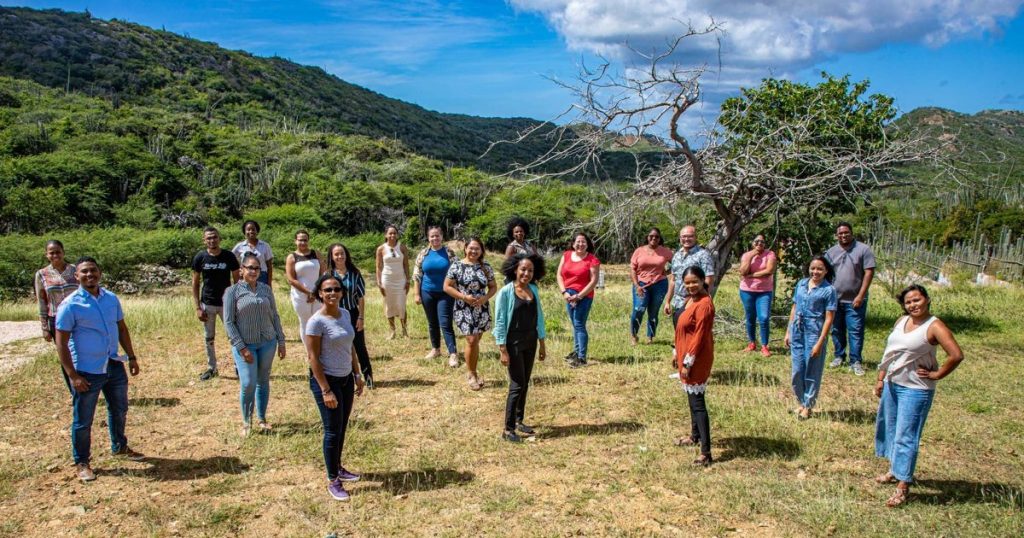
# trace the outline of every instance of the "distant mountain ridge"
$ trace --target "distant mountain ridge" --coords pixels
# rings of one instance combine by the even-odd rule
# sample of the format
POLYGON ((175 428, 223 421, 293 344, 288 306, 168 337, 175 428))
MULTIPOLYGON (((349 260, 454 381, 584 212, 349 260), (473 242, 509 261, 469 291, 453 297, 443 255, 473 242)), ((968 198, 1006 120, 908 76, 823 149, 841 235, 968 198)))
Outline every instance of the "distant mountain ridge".
POLYGON ((396 138, 414 151, 449 163, 472 166, 494 172, 504 172, 512 162, 527 162, 547 149, 542 141, 500 145, 483 157, 491 141, 513 138, 517 132, 540 123, 530 118, 487 118, 434 112, 351 84, 315 67, 304 66, 278 57, 264 58, 160 30, 118 20, 102 21, 85 13, 0 7, 0 75, 32 80, 44 85, 107 97, 113 101, 165 106, 234 123, 278 121, 281 116, 297 121, 314 131, 396 138))

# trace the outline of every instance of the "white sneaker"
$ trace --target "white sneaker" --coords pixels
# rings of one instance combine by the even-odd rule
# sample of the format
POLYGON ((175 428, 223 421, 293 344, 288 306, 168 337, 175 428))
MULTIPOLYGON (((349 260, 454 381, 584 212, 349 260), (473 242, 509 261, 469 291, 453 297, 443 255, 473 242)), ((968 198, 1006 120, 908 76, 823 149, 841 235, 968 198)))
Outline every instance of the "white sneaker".
POLYGON ((438 349, 433 349, 427 354, 426 354, 424 358, 429 360, 430 359, 434 359, 440 356, 440 350, 438 349))
POLYGON ((851 366, 851 369, 856 376, 863 376, 865 375, 865 371, 863 367, 860 363, 856 363, 851 366))
POLYGON ((448 366, 452 368, 456 368, 459 366, 459 362, 458 355, 455 353, 451 353, 449 356, 448 362, 448 366))

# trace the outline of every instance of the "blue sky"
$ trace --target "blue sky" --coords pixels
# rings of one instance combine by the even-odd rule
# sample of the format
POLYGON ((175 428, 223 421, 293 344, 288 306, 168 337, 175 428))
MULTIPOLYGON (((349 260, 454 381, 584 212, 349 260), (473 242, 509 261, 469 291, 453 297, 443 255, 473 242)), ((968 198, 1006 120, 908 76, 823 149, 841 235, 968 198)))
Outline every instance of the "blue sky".
POLYGON ((684 21, 701 27, 713 18, 726 30, 717 39, 696 42, 677 56, 682 62, 709 64, 714 72, 704 74, 704 113, 713 113, 722 98, 735 94, 740 85, 753 85, 765 75, 814 82, 821 70, 871 81, 873 90, 894 96, 903 112, 921 106, 939 106, 970 113, 993 108, 1024 109, 1024 0, 901 0, 862 0, 858 2, 827 0, 512 0, 449 2, 438 0, 200 1, 122 0, 20 1, 2 4, 90 12, 101 19, 116 18, 170 31, 263 56, 278 55, 303 64, 319 66, 343 79, 432 110, 487 116, 523 116, 550 120, 572 103, 570 94, 548 79, 572 80, 580 61, 594 63, 597 53, 625 67, 638 60, 632 49, 648 50, 682 29, 684 21))

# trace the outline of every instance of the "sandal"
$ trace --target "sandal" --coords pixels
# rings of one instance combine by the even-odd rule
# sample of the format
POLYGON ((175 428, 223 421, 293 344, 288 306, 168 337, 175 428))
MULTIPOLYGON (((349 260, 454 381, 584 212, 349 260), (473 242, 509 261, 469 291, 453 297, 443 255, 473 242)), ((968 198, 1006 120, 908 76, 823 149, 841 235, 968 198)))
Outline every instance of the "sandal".
POLYGON ((894 508, 899 506, 907 502, 908 497, 909 493, 909 488, 903 488, 897 487, 895 491, 889 499, 887 500, 886 505, 890 508, 894 508))
POLYGON ((272 427, 270 423, 266 421, 261 421, 257 424, 260 429, 260 430, 266 433, 272 431, 272 427))
POLYGON ((699 444, 699 439, 692 437, 688 437, 684 436, 679 438, 675 441, 675 446, 682 447, 688 447, 695 446, 699 444))
POLYGON ((890 472, 886 472, 875 477, 874 481, 878 484, 882 485, 896 483, 897 481, 893 474, 890 472))
POLYGON ((705 467, 709 467, 713 462, 711 454, 703 454, 698 458, 692 461, 693 465, 705 467))
POLYGON ((811 410, 805 407, 801 407, 797 414, 798 420, 806 420, 810 418, 811 414, 811 410))

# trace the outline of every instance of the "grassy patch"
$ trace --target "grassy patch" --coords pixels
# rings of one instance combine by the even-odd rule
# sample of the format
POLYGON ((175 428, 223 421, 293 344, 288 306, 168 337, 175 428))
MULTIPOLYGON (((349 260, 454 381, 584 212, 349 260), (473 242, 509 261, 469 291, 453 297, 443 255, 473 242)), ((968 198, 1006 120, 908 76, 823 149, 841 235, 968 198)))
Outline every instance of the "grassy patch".
MULTIPOLYGON (((204 383, 196 380, 205 365, 201 325, 193 319, 187 290, 172 290, 162 295, 125 298, 125 308, 144 372, 132 381, 128 433, 132 446, 152 456, 148 463, 125 462, 108 457, 102 406, 93 429, 93 453, 100 480, 85 486, 72 480, 66 397, 51 350, 0 382, 0 530, 3 534, 50 535, 38 522, 60 521, 64 528, 116 527, 121 534, 166 534, 361 535, 728 535, 1017 535, 1022 527, 1024 435, 1019 418, 1024 411, 1018 379, 1024 374, 1021 289, 934 289, 935 311, 952 325, 968 357, 957 372, 941 383, 925 430, 912 503, 896 511, 883 506, 891 490, 870 481, 885 465, 872 455, 876 401, 870 375, 859 379, 846 370, 826 370, 819 410, 811 421, 797 422, 788 410, 796 404, 789 388, 789 358, 781 348, 782 327, 772 334, 773 357, 745 355, 735 277, 728 277, 717 299, 716 360, 708 398, 716 465, 706 470, 689 465, 696 452, 674 446, 674 440, 690 431, 686 399, 671 379, 669 329, 663 318, 655 344, 633 347, 628 344, 629 287, 624 279, 614 275, 598 296, 590 320, 592 366, 572 371, 560 360, 572 347, 567 318, 556 294, 546 288, 542 297, 549 326, 548 361, 536 364, 526 418, 539 432, 537 441, 514 446, 499 439, 508 381, 487 335, 479 370, 488 385, 480 393, 467 389, 464 372, 421 357, 429 349, 423 312, 410 301, 410 339, 387 340, 380 296, 369 296, 368 340, 371 356, 389 358, 374 363, 379 388, 356 399, 342 460, 345 466, 363 474, 363 481, 351 485, 352 503, 332 503, 326 494, 319 417, 310 393, 293 313, 281 286, 278 305, 290 340, 288 358, 275 361, 269 414, 275 431, 240 439, 237 389, 220 326, 217 345, 224 364, 221 377, 204 383), (68 516, 64 509, 87 505, 86 515, 68 516)), ((899 307, 877 290, 871 299, 865 358, 876 364, 899 307)), ((3 305, 0 315, 29 311, 31 305, 3 305)))

